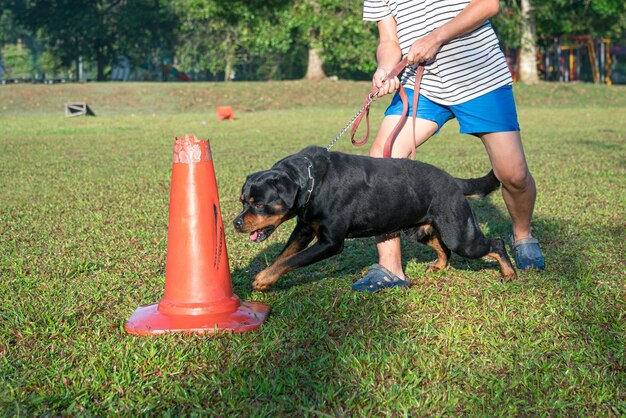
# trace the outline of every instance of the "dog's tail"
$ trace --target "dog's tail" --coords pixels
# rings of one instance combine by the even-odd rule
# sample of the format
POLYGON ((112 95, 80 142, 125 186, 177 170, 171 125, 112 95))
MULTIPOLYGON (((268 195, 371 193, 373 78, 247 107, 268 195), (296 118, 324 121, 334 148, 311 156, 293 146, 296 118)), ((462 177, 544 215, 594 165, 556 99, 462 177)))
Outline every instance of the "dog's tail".
POLYGON ((455 183, 459 186, 466 197, 481 199, 499 188, 500 184, 492 169, 488 174, 481 178, 465 179, 455 178, 455 183))

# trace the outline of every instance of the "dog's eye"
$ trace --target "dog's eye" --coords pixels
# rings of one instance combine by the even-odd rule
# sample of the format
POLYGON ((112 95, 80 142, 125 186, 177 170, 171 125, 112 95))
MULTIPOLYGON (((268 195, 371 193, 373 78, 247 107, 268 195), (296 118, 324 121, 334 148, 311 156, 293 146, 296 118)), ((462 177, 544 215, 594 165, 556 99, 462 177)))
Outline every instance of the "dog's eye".
POLYGON ((255 209, 263 209, 264 206, 266 206, 262 203, 260 203, 256 202, 258 203, 253 203, 252 206, 254 206, 255 209))

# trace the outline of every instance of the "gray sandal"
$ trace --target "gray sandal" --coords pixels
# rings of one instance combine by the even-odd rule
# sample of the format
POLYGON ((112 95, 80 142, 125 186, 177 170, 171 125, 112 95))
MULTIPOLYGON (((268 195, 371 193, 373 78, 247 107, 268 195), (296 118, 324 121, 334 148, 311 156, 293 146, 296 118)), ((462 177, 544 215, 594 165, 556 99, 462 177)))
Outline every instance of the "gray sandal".
POLYGON ((537 239, 530 237, 515 241, 511 238, 514 257, 518 269, 523 270, 535 270, 540 271, 544 269, 545 265, 545 261, 543 256, 537 239))
POLYGON ((370 269, 367 275, 353 284, 352 290, 362 292, 375 292, 386 288, 390 288, 399 286, 406 287, 410 287, 410 280, 400 278, 391 272, 383 266, 379 264, 373 264, 370 269))

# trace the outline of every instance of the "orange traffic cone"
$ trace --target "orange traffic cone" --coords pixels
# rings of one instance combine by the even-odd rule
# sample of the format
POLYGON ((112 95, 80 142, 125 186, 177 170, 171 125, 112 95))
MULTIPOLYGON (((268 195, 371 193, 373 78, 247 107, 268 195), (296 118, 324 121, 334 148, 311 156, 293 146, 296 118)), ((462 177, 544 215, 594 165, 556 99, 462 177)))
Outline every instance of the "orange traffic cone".
POLYGON ((161 302, 139 307, 126 324, 125 329, 132 334, 148 335, 175 332, 202 333, 227 332, 240 332, 256 329, 267 317, 270 307, 265 303, 249 301, 243 303, 233 294, 224 233, 213 163, 208 140, 200 140, 193 136, 187 135, 175 141, 170 198, 168 244, 166 267, 165 292, 161 302))
POLYGON ((232 107, 230 106, 218 106, 217 109, 217 116, 218 120, 234 120, 234 111, 232 107))

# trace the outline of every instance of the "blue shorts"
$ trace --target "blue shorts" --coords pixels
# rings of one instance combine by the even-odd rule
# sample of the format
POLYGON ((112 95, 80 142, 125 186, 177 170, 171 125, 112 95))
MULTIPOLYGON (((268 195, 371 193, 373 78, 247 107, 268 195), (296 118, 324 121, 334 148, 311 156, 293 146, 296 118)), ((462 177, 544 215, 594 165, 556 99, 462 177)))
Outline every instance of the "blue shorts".
MULTIPOLYGON (((442 105, 432 101, 420 94, 418 104, 417 117, 435 122, 439 129, 450 119, 456 118, 460 126, 460 133, 477 135, 483 133, 514 131, 520 131, 517 115, 516 108, 511 85, 506 85, 483 95, 460 104, 454 105, 442 105)), ((402 103, 397 91, 385 113, 385 116, 402 114, 402 103)), ((406 89, 409 105, 408 116, 412 116, 413 89, 406 89)))

